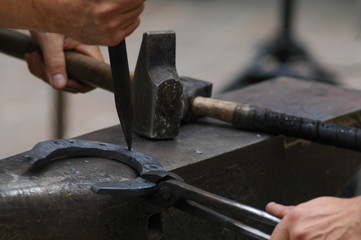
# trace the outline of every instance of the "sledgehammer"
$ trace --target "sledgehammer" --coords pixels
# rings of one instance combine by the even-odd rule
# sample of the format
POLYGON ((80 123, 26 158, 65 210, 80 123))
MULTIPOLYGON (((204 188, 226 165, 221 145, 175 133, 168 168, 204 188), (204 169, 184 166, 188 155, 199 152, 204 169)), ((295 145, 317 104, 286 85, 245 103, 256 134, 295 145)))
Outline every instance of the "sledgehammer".
POLYGON ((178 76, 175 65, 175 33, 170 31, 148 32, 143 35, 143 40, 134 75, 134 129, 137 133, 152 139, 168 139, 176 137, 179 131, 181 121, 191 121, 200 116, 207 116, 231 123, 237 128, 253 131, 260 131, 272 134, 282 134, 287 136, 301 138, 312 141, 358 151, 361 151, 361 130, 336 124, 298 117, 272 111, 272 110, 251 105, 219 100, 210 98, 212 84, 204 81, 178 76))

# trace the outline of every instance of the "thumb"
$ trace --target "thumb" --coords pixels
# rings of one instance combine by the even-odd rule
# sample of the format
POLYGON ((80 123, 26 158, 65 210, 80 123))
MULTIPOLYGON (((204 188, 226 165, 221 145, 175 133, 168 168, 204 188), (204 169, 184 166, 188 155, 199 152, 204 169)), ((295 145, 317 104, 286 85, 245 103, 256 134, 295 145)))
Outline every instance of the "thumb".
POLYGON ((67 80, 65 61, 65 57, 63 48, 64 44, 64 36, 59 34, 51 33, 39 33, 37 39, 42 51, 46 74, 49 82, 55 89, 62 90, 67 86, 68 78, 67 80))
POLYGON ((271 214, 280 218, 283 218, 288 212, 294 208, 294 206, 286 206, 272 202, 269 202, 266 207, 266 211, 271 214))

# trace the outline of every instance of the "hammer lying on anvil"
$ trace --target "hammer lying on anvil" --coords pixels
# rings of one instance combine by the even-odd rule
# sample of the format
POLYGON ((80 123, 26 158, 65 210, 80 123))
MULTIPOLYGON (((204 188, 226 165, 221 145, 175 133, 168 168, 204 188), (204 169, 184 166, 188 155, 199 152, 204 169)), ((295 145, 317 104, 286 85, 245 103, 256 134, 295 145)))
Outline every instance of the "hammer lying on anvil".
MULTIPOLYGON (((186 78, 180 79, 175 69, 175 33, 170 31, 145 33, 134 76, 134 130, 144 136, 156 139, 175 138, 179 131, 181 119, 186 120, 191 120, 198 115, 209 116, 233 123, 236 127, 253 131, 261 131, 273 134, 282 134, 293 137, 297 137, 317 142, 359 151, 361 150, 361 131, 358 129, 320 121, 307 119, 274 112, 268 109, 242 104, 201 97, 210 97, 212 85, 203 81, 186 78)), ((65 52, 68 75, 75 79, 113 92, 112 76, 109 65, 74 52, 65 52)), ((29 36, 8 30, 0 30, 0 51, 16 57, 21 58, 25 52, 33 51, 38 49, 29 36)))
POLYGON ((134 92, 133 96, 134 106, 134 130, 141 135, 154 139, 167 139, 174 138, 178 134, 181 120, 186 121, 194 120, 198 116, 207 116, 231 123, 237 128, 254 131, 260 131, 272 134, 283 134, 287 136, 301 138, 320 143, 361 151, 361 130, 356 128, 288 115, 260 107, 210 98, 212 83, 185 77, 179 78, 175 66, 175 33, 170 31, 162 32, 148 32, 144 34, 133 81, 134 92))

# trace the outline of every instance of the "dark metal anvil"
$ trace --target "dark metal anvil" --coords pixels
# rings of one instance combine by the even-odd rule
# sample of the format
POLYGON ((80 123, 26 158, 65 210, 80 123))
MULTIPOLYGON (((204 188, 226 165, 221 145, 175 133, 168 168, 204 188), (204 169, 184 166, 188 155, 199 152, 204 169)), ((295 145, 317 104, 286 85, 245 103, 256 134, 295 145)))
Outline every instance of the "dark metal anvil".
MULTIPOLYGON (((24 153, 0 161, 0 239, 108 239, 185 239, 245 239, 227 230, 208 222, 173 209, 158 209, 140 198, 128 198, 93 194, 89 187, 98 182, 111 181, 135 177, 134 170, 118 162, 100 158, 70 158, 56 161, 38 170, 31 171, 24 153)), ((181 128, 180 135, 174 140, 152 141, 138 137, 134 138, 134 149, 156 158, 167 170, 177 173, 189 183, 206 190, 243 203, 262 209, 268 201, 274 201, 286 204, 295 204, 322 195, 338 195, 344 186, 357 171, 361 163, 359 159, 360 153, 282 136, 271 136, 259 133, 236 130, 227 124, 214 120, 204 118, 195 123, 185 125, 181 128)), ((223 99, 247 103, 270 108, 277 111, 313 119, 331 120, 344 125, 360 126, 361 108, 361 91, 349 90, 326 85, 281 78, 265 82, 223 95, 223 99)), ((120 125, 78 137, 84 139, 106 142, 125 146, 124 140, 117 135, 120 125)))

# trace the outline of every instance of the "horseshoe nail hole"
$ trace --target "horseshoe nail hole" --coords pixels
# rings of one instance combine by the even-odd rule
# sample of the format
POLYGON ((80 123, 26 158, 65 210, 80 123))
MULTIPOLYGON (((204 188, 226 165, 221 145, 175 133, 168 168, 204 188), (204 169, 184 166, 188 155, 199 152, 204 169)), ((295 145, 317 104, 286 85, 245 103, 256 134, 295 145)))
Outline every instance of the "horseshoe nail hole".
POLYGON ((76 143, 72 140, 68 141, 72 144, 76 143))
POLYGON ((158 170, 159 168, 160 167, 156 165, 146 164, 147 165, 143 165, 144 169, 151 170, 158 170))
POLYGON ((53 141, 54 144, 59 144, 59 142, 57 141, 53 141))
POLYGON ((99 143, 100 146, 105 146, 107 145, 103 143, 99 143))

